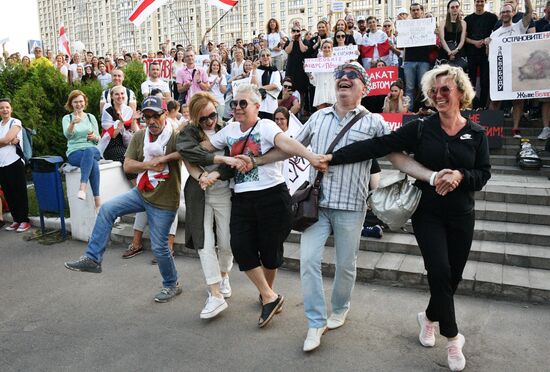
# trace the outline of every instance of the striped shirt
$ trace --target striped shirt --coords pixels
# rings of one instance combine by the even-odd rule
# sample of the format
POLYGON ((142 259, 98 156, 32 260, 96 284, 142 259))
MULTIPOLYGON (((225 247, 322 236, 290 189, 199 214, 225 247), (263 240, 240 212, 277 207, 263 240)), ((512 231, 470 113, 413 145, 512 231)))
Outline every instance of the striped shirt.
MULTIPOLYGON (((358 163, 330 166, 322 181, 319 207, 343 210, 356 211, 366 211, 366 204, 372 159, 358 163)), ((312 151, 319 154, 324 154, 337 135, 354 116, 361 110, 367 110, 361 105, 347 113, 341 120, 332 106, 315 112, 305 124, 296 139, 306 146, 311 146, 312 151)), ((335 147, 334 151, 351 143, 385 135, 390 133, 390 129, 381 116, 377 114, 369 113, 352 126, 335 147)), ((317 172, 314 168, 310 166, 310 183, 315 179, 317 172)))

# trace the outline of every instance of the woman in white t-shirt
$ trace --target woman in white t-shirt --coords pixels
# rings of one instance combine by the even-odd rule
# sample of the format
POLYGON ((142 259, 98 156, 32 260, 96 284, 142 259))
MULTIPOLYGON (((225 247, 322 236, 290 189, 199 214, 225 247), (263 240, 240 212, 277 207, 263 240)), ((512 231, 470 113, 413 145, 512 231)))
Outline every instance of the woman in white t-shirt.
POLYGON ((30 222, 28 216, 28 203, 24 161, 21 157, 22 151, 22 147, 18 150, 16 146, 22 146, 23 144, 22 125, 20 120, 11 117, 12 111, 11 102, 7 97, 0 99, 0 115, 1 119, 0 126, 0 186, 3 191, 13 219, 13 223, 6 228, 5 230, 21 232, 27 231, 30 227, 30 222))
POLYGON ((227 90, 227 80, 225 76, 222 72, 221 64, 217 59, 212 60, 208 69, 208 75, 209 91, 216 99, 218 103, 217 107, 218 117, 223 118, 225 101, 224 96, 227 90))
POLYGON ((255 84, 259 88, 262 93, 262 102, 259 111, 259 118, 273 120, 273 113, 278 106, 277 97, 282 89, 280 73, 272 63, 271 52, 265 48, 260 51, 260 59, 258 63, 255 63, 251 74, 251 84, 255 84))
POLYGON ((65 63, 64 55, 60 53, 56 57, 55 62, 55 67, 62 75, 65 81, 68 82, 68 78, 69 70, 66 64, 65 63))
POLYGON ((175 56, 175 59, 172 65, 172 80, 171 82, 172 86, 172 90, 173 96, 176 101, 178 101, 179 97, 179 93, 177 89, 176 77, 179 70, 185 67, 185 64, 183 60, 184 58, 184 51, 182 50, 178 50, 175 56))
POLYGON ((283 50, 284 46, 283 38, 285 35, 280 29, 279 23, 276 19, 272 18, 268 21, 267 27, 267 31, 266 36, 267 46, 271 53, 275 67, 280 71, 284 71, 284 59, 286 55, 283 50))
MULTIPOLYGON (((243 173, 247 167, 238 165, 234 180, 234 194, 232 200, 230 228, 232 251, 240 270, 244 271, 260 292, 262 310, 258 323, 259 328, 267 325, 275 314, 280 312, 285 297, 276 293, 273 289, 277 269, 283 262, 283 244, 291 229, 290 197, 282 171, 282 162, 278 161, 252 168, 248 173, 243 173)), ((298 142, 285 135, 273 121, 258 118, 261 102, 261 96, 257 87, 251 84, 243 84, 238 88, 231 105, 234 110, 234 120, 202 144, 210 151, 228 148, 232 157, 241 156, 249 160, 261 155, 276 147, 289 154, 301 156, 316 161, 317 157, 298 142)), ((201 179, 204 185, 210 184, 210 175, 201 179)))

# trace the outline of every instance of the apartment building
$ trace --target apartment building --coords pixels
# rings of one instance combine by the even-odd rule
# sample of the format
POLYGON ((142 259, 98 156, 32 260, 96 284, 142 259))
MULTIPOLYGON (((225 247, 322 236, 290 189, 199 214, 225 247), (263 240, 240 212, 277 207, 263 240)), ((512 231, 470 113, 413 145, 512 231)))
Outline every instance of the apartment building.
MULTIPOLYGON (((288 33, 293 22, 298 21, 306 29, 315 30, 318 21, 326 17, 330 9, 331 1, 319 0, 240 0, 238 5, 225 15, 222 20, 212 27, 225 12, 208 5, 206 0, 170 0, 138 28, 128 21, 128 17, 138 2, 137 0, 37 0, 38 4, 41 36, 46 49, 57 50, 59 25, 63 23, 71 44, 77 41, 83 42, 85 48, 101 55, 107 52, 138 51, 144 52, 157 50, 168 38, 173 45, 178 44, 198 46, 203 38, 232 45, 235 39, 240 37, 248 41, 265 32, 269 18, 277 18, 280 22, 282 31, 288 33)), ((398 8, 409 8, 411 0, 350 0, 345 2, 349 11, 356 17, 373 15, 382 21, 388 18, 395 18, 398 8)), ((419 0, 426 10, 439 20, 445 17, 447 0, 419 0)), ((488 0, 486 10, 498 13, 503 0, 488 0)), ((465 15, 474 12, 474 0, 464 0, 461 5, 465 15)), ((536 14, 542 15, 547 0, 532 0, 536 14)), ((337 13, 332 16, 333 23, 345 14, 337 13)))

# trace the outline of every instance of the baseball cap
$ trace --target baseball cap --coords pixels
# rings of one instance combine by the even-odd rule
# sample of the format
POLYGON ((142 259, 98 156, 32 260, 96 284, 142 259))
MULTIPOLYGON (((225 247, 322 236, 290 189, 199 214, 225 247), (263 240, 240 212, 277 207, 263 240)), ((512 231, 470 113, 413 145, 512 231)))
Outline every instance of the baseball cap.
POLYGON ((366 21, 366 18, 363 16, 358 16, 357 18, 357 22, 364 21, 366 21))
POLYGON ((397 14, 399 15, 404 13, 405 14, 409 14, 409 12, 403 7, 402 7, 398 9, 397 14))
POLYGON ((142 104, 142 111, 149 110, 150 110, 154 111, 158 113, 162 113, 165 111, 162 104, 162 100, 160 97, 154 96, 147 96, 149 97, 145 98, 142 104))

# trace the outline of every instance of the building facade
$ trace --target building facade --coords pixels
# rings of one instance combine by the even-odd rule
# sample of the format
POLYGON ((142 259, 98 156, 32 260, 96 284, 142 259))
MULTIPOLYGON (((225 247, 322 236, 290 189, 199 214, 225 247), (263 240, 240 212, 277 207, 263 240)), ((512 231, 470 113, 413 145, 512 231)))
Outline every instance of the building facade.
MULTIPOLYGON (((179 44, 197 46, 205 39, 232 45, 237 37, 249 41, 266 31, 266 26, 270 18, 279 19, 282 31, 288 33, 293 22, 299 21, 303 28, 315 31, 317 22, 327 17, 331 2, 323 0, 242 0, 212 28, 218 19, 225 13, 217 8, 209 6, 205 0, 171 0, 150 16, 141 26, 136 28, 127 19, 139 0, 37 0, 39 13, 40 33, 46 49, 57 51, 59 25, 64 24, 67 35, 72 46, 76 41, 82 42, 85 49, 100 55, 110 52, 115 53, 138 51, 144 53, 158 50, 168 39, 172 45, 179 44)), ((394 19, 399 8, 409 8, 411 0, 350 0, 346 2, 347 8, 355 17, 374 15, 381 21, 388 18, 394 19)), ((438 20, 445 17, 447 0, 419 0, 427 12, 432 13, 438 20)), ((488 0, 486 10, 498 13, 503 0, 488 0)), ((462 1, 462 9, 465 15, 474 12, 474 0, 462 1)), ((546 0, 532 0, 536 14, 542 15, 546 0)), ((338 18, 343 18, 344 13, 335 13, 332 18, 333 25, 338 18)))

